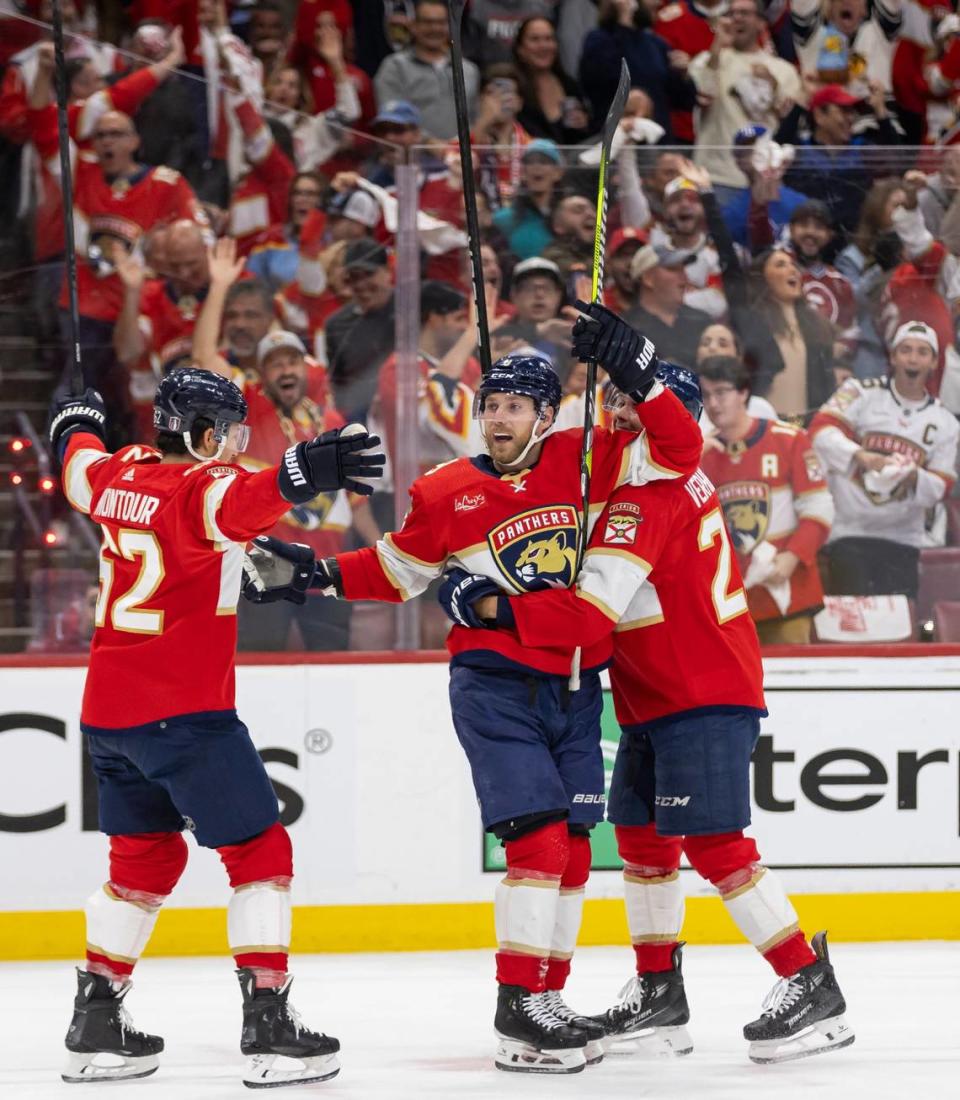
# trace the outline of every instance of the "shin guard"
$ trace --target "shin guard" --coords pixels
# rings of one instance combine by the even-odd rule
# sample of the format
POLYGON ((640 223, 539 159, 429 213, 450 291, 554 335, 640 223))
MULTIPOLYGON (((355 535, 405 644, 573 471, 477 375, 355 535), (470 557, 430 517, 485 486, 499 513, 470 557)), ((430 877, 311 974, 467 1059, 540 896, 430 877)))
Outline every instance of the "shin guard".
POLYGON ((536 993, 544 990, 549 956, 557 921, 560 882, 569 860, 570 840, 565 822, 557 822, 537 829, 517 839, 506 841, 507 873, 497 886, 495 898, 495 918, 498 949, 496 957, 498 982, 505 985, 518 985, 536 993))

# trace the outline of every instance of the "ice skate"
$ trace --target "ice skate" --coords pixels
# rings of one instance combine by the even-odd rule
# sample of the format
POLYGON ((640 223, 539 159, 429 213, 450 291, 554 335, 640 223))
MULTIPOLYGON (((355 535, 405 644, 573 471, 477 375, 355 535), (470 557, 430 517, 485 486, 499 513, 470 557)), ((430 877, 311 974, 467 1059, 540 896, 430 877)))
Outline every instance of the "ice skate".
POLYGON ((305 1029, 296 1011, 287 1003, 292 978, 288 977, 282 987, 257 989, 254 970, 245 968, 237 971, 243 997, 243 1024, 240 1050, 251 1057, 243 1081, 248 1088, 264 1088, 315 1083, 330 1079, 339 1073, 340 1067, 337 1057, 340 1046, 338 1039, 305 1029))
POLYGON ((67 1071, 61 1074, 62 1080, 69 1083, 129 1079, 149 1076, 158 1069, 158 1055, 164 1048, 163 1038, 137 1031, 122 1003, 132 984, 128 981, 116 990, 108 978, 77 968, 78 988, 74 1004, 74 1014, 64 1042, 70 1055, 67 1071))
POLYGON ((791 1060, 842 1048, 854 1042, 855 1034, 844 1018, 846 1006, 829 960, 825 932, 819 932, 812 938, 811 945, 818 960, 802 968, 796 975, 779 981, 764 1000, 762 1016, 744 1027, 744 1036, 750 1043, 748 1054, 751 1060, 762 1065, 791 1060))
POLYGON ((495 1059, 496 1068, 512 1072, 557 1073, 569 1074, 582 1071, 586 1065, 585 1049, 588 1041, 585 1034, 560 1020, 549 1008, 543 993, 534 993, 520 986, 500 984, 495 1024, 498 1043, 495 1059))
POLYGON ((590 1017, 605 1028, 604 1050, 612 1054, 634 1054, 646 1057, 671 1057, 689 1054, 694 1046, 685 1025, 690 1021, 682 974, 682 945, 678 945, 673 952, 673 969, 665 972, 649 972, 635 976, 620 991, 621 1002, 601 1015, 590 1017))
POLYGON ((560 991, 553 990, 544 992, 544 1002, 555 1017, 568 1026, 584 1033, 587 1039, 587 1044, 584 1050, 587 1066, 594 1065, 602 1061, 604 1052, 603 1040, 606 1033, 604 1027, 594 1019, 577 1013, 566 1004, 560 991))

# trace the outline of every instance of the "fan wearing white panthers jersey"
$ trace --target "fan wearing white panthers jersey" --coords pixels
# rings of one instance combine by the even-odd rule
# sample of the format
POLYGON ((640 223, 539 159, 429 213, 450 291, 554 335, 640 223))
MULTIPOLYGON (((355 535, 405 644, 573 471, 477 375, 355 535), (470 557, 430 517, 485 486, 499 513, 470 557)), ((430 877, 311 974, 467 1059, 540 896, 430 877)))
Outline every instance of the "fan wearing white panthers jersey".
POLYGON ((956 458, 960 428, 955 417, 925 387, 936 366, 939 348, 936 332, 924 322, 908 322, 897 329, 891 345, 889 377, 878 380, 847 380, 815 415, 810 431, 817 454, 825 468, 837 511, 827 547, 830 565, 830 592, 851 595, 901 594, 917 596, 919 548, 923 544, 926 516, 949 492, 956 479, 956 458))

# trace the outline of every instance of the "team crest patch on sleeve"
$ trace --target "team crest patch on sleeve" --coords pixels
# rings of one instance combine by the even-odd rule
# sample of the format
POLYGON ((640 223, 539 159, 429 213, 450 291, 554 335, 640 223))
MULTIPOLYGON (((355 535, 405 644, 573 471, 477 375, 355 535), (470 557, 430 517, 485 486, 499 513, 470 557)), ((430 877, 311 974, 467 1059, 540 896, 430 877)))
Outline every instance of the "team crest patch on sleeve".
POLYGON ((807 476, 811 481, 821 481, 825 479, 825 474, 818 457, 814 451, 811 450, 804 452, 803 458, 806 470, 807 476))
POLYGON ((503 522, 489 532, 487 541, 500 572, 514 589, 521 592, 570 587, 575 579, 579 517, 577 510, 569 505, 556 505, 532 509, 516 515, 503 522))
POLYGON ((750 554, 765 537, 769 525, 770 503, 770 488, 765 482, 733 482, 721 486, 718 492, 728 530, 736 552, 745 555, 750 554))
POLYGON ((636 540, 638 525, 640 521, 637 517, 623 514, 608 515, 603 539, 604 543, 610 545, 633 545, 636 540))

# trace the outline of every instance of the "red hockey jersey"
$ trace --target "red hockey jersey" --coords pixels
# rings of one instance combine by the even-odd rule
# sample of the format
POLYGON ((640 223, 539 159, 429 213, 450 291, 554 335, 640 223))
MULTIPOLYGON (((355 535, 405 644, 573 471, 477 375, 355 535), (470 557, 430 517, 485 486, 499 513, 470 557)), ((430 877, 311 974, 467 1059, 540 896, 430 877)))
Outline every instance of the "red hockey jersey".
MULTIPOLYGON (((339 556, 345 598, 400 602, 419 594, 451 564, 494 579, 505 591, 520 593, 555 587, 567 588, 575 582, 580 510, 580 429, 554 433, 544 441, 539 461, 532 468, 500 476, 486 457, 454 459, 416 480, 411 488, 411 507, 400 531, 385 536, 376 546, 339 556)), ((600 431, 595 433, 590 512, 592 524, 609 495, 619 484, 681 478, 696 468, 701 442, 697 426, 670 391, 660 392, 637 408, 646 431, 638 435, 600 431)), ((457 659, 527 668, 558 675, 569 673, 574 643, 568 644, 568 631, 562 629, 536 647, 525 645, 516 632, 507 630, 476 630, 454 626, 447 638, 448 650, 457 659)), ((609 635, 583 650, 582 667, 596 667, 608 661, 612 647, 609 635)))
POLYGON ((588 654, 605 638, 614 638, 611 683, 618 722, 625 728, 691 710, 708 707, 741 706, 764 710, 761 661, 756 630, 749 615, 740 573, 731 547, 716 490, 701 470, 689 477, 621 488, 614 494, 595 527, 575 589, 534 593, 510 601, 521 643, 532 648, 563 639, 569 654, 577 644, 588 654))
POLYGON ((63 490, 71 505, 101 525, 100 588, 94 632, 80 717, 84 726, 108 730, 135 727, 179 715, 233 709, 236 618, 243 559, 243 543, 268 531, 291 506, 278 492, 276 466, 253 475, 235 465, 216 463, 161 463, 159 451, 132 445, 110 455, 96 436, 75 432, 68 441, 63 472, 63 490))
POLYGON ((778 551, 789 550, 796 554, 800 561, 790 580, 772 591, 762 581, 747 588, 748 603, 755 621, 786 617, 822 607, 823 592, 817 565, 817 553, 829 534, 835 511, 823 471, 807 432, 782 421, 756 420, 744 440, 725 444, 725 451, 706 450, 701 461, 702 468, 716 485, 730 536, 748 585, 751 581, 750 568, 755 550, 766 542, 778 551))

